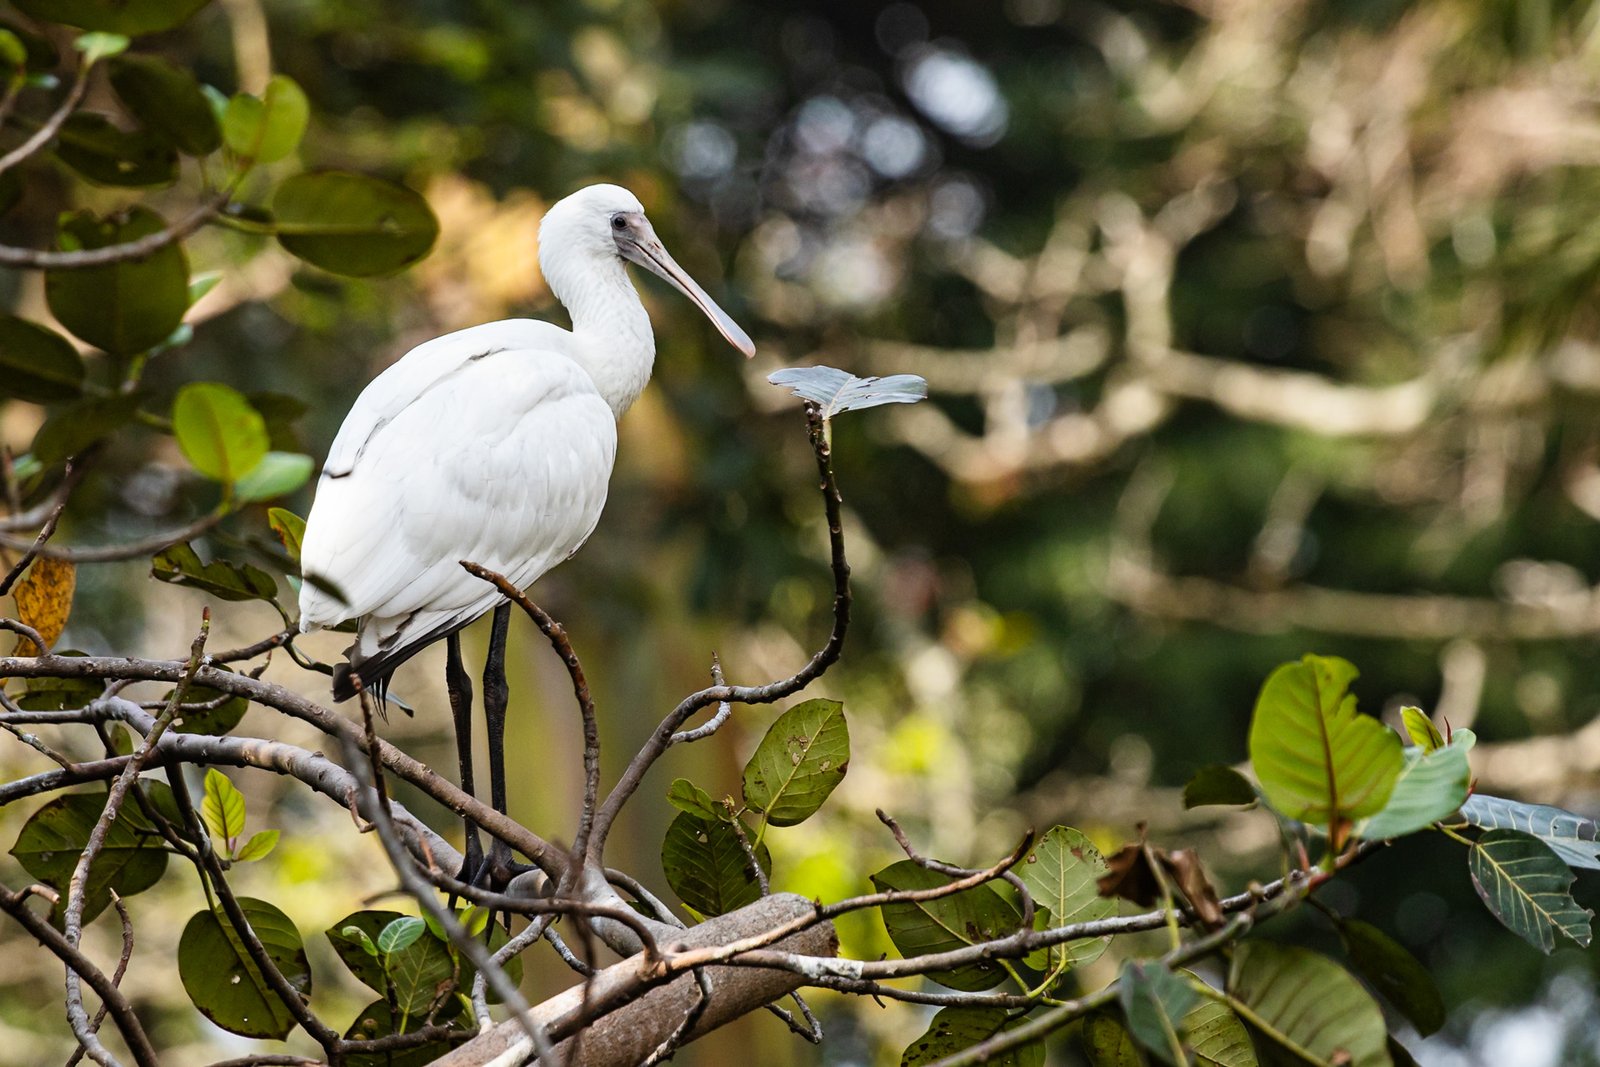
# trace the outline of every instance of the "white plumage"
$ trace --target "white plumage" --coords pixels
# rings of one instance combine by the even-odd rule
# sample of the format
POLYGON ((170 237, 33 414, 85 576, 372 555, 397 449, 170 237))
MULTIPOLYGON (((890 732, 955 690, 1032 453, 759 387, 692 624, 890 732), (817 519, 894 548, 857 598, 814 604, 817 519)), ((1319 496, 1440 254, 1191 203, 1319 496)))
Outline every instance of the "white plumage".
POLYGON ((538 320, 506 320, 461 330, 419 345, 376 378, 360 395, 331 446, 304 534, 300 604, 302 632, 358 619, 358 639, 347 652, 350 667, 335 676, 335 697, 352 696, 351 669, 373 688, 415 651, 482 615, 502 597, 459 565, 462 560, 477 562, 525 587, 580 548, 599 520, 616 451, 616 421, 644 389, 653 365, 654 343, 647 314, 624 268, 624 258, 656 271, 695 301, 731 343, 751 355, 752 342, 665 252, 633 195, 614 185, 588 186, 551 207, 540 228, 540 263, 552 292, 572 314, 571 332, 538 320))

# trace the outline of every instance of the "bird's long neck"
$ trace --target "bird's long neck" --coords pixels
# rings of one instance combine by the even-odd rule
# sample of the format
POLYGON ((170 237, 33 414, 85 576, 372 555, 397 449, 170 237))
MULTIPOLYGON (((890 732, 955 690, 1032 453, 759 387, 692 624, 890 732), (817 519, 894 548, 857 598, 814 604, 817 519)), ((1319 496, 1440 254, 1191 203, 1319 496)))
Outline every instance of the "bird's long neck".
POLYGON ((586 371, 616 416, 620 418, 644 390, 653 368, 655 345, 648 315, 620 257, 609 255, 582 258, 560 264, 545 264, 545 275, 552 292, 568 311, 573 325, 573 343, 570 355, 586 371))

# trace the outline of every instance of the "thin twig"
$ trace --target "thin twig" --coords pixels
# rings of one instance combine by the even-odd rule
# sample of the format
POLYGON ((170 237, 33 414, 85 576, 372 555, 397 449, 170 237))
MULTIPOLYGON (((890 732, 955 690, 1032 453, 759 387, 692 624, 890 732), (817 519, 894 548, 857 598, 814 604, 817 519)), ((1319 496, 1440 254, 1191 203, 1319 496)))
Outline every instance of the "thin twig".
POLYGON ((50 141, 82 100, 87 90, 92 63, 85 61, 80 63, 69 91, 58 107, 30 137, 0 158, 0 175, 34 155, 50 141))
POLYGON ((231 184, 182 218, 158 231, 132 241, 98 248, 67 251, 49 251, 0 245, 0 265, 33 269, 54 270, 85 269, 146 257, 193 234, 213 219, 228 204, 235 186, 231 184))
POLYGON ((850 567, 846 558, 841 519, 842 501, 833 470, 826 423, 817 405, 806 403, 808 435, 817 464, 829 532, 831 567, 834 580, 833 625, 827 641, 799 671, 787 678, 756 687, 714 685, 686 697, 660 725, 628 765, 596 815, 587 862, 598 867, 602 859, 606 838, 620 811, 640 785, 647 772, 672 743, 672 737, 689 717, 705 707, 724 702, 762 704, 774 702, 801 690, 824 673, 838 660, 849 624, 851 603, 849 587, 850 567))
MULTIPOLYGON (((62 513, 68 501, 64 496, 50 512, 38 534, 6 576, 0 580, 0 597, 8 594, 17 580, 39 554, 55 531, 62 513)), ((69 460, 69 478, 71 473, 69 460)))
MULTIPOLYGON (((217 509, 186 526, 131 542, 100 546, 72 547, 56 547, 40 544, 36 550, 38 555, 76 563, 109 562, 141 558, 164 550, 178 543, 189 541, 216 526, 229 513, 217 509)), ((0 532, 0 545, 13 549, 26 549, 34 543, 0 532)), ((5 261, 0 254, 0 265, 5 261)))
MULTIPOLYGON (((111 899, 119 918, 122 934, 122 947, 118 962, 110 979, 112 985, 120 988, 120 983, 125 975, 135 947, 134 932, 127 906, 122 897, 111 889, 111 899)), ((89 1028, 94 1034, 98 1032, 108 1012, 108 1005, 103 1002, 91 1022, 89 1028)), ((64 1067, 73 1067, 80 1062, 85 1053, 85 1048, 80 1045, 72 1053, 64 1067)))
MULTIPOLYGON (((676 732, 668 739, 671 745, 696 742, 713 735, 731 718, 732 708, 730 704, 725 701, 719 702, 717 711, 707 722, 696 728, 676 732)), ((713 651, 711 670, 713 686, 723 686, 725 682, 720 660, 713 651)))
POLYGON ((639 1067, 655 1067, 671 1057, 680 1046, 683 1040, 698 1022, 711 998, 712 990, 704 968, 695 968, 692 972, 697 987, 698 995, 676 1028, 640 1063, 639 1067))

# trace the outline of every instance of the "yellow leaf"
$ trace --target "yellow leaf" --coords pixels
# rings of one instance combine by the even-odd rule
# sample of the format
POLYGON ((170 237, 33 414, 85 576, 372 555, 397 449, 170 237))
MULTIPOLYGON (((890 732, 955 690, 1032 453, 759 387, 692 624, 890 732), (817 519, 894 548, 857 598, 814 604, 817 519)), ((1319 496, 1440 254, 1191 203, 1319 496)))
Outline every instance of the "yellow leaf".
MULTIPOLYGON (((42 557, 35 560, 27 573, 13 589, 18 619, 39 632, 48 645, 53 645, 63 632, 70 614, 75 587, 75 565, 68 561, 42 557)), ((19 637, 14 654, 33 655, 38 653, 31 640, 19 637)))

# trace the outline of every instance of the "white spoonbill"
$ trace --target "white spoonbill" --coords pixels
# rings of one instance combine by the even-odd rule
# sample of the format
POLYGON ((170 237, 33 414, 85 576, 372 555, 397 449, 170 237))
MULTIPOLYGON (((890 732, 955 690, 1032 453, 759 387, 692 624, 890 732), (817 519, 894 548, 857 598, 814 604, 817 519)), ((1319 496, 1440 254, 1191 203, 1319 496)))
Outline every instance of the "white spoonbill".
POLYGON ((301 556, 303 574, 299 626, 303 632, 357 620, 357 638, 333 676, 336 701, 355 694, 354 676, 380 695, 395 668, 434 640, 449 637, 447 675, 465 789, 470 791, 470 683, 461 667, 458 630, 498 605, 484 681, 494 805, 505 811, 502 754, 504 710, 503 646, 510 605, 493 587, 464 571, 459 561, 474 561, 525 587, 578 550, 601 515, 616 450, 616 421, 639 396, 651 375, 655 346, 649 318, 623 266, 630 261, 661 276, 692 300, 733 346, 749 357, 755 351, 749 337, 666 252, 634 195, 613 184, 587 186, 550 207, 540 226, 539 261, 550 290, 571 315, 571 331, 541 321, 513 318, 464 329, 420 344, 373 380, 357 399, 330 448, 305 528, 301 556))

